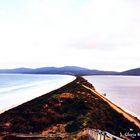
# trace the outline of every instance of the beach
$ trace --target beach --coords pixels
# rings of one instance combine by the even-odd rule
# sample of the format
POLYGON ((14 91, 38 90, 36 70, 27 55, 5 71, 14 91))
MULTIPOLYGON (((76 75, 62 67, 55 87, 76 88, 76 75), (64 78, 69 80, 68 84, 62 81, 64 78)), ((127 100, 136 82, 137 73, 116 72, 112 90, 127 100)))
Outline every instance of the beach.
POLYGON ((140 104, 139 100, 140 96, 139 90, 140 92, 140 85, 139 87, 140 80, 140 76, 114 76, 108 75, 98 76, 94 75, 96 76, 84 76, 85 80, 86 79, 96 87, 96 91, 97 91, 103 95, 105 95, 107 99, 114 103, 115 104, 120 107, 125 111, 137 118, 140 119, 140 104))
POLYGON ((140 128, 139 122, 131 115, 121 109, 103 96, 98 93, 93 85, 86 80, 81 77, 77 77, 75 80, 59 88, 41 96, 36 98, 1 114, 0 115, 0 131, 1 135, 5 135, 5 131, 7 132, 6 135, 10 133, 10 135, 14 134, 14 137, 19 137, 24 136, 28 137, 41 136, 45 137, 51 136, 52 132, 57 136, 64 138, 68 138, 69 136, 73 137, 77 137, 80 132, 84 129, 93 130, 102 130, 114 135, 115 136, 119 137, 120 133, 125 137, 125 133, 129 132, 131 127, 135 132, 139 132, 140 128))
POLYGON ((101 98, 106 102, 115 110, 119 113, 123 114, 124 117, 128 119, 128 120, 132 122, 140 128, 140 122, 137 118, 125 111, 121 108, 117 106, 117 105, 113 103, 100 93, 94 89, 95 90, 88 88, 90 87, 84 86, 86 88, 92 91, 93 93, 94 94, 95 94, 101 98))
POLYGON ((52 75, 37 75, 29 74, 31 75, 23 74, 1 74, 0 77, 0 84, 1 82, 0 89, 0 113, 15 107, 26 102, 38 97, 51 91, 61 87, 62 86, 74 80, 75 78, 74 76, 70 76, 52 75))
MULTIPOLYGON (((72 76, 71 75, 69 79, 62 80, 61 82, 55 83, 55 82, 46 87, 46 86, 48 83, 48 81, 46 81, 40 82, 38 87, 36 88, 31 89, 29 88, 26 92, 26 93, 25 95, 24 93, 24 97, 21 98, 21 94, 17 95, 16 93, 16 95, 12 95, 12 96, 14 103, 10 105, 8 105, 2 109, 1 107, 0 112, 1 113, 2 113, 19 105, 31 100, 32 99, 36 98, 44 94, 54 90, 55 89, 57 89, 61 87, 67 83, 74 80, 76 78, 72 76), (27 95, 29 96, 25 96, 26 95, 27 95)), ((114 109, 118 112, 124 115, 124 117, 125 117, 129 120, 133 122, 140 128, 140 122, 133 114, 132 112, 132 115, 130 111, 127 111, 121 107, 120 107, 116 104, 111 101, 104 96, 102 92, 96 90, 96 86, 94 90, 89 88, 90 87, 83 86, 86 88, 90 90, 95 94, 101 98, 105 101, 114 109)), ((9 99, 7 98, 8 101, 11 97, 9 97, 9 99)), ((22 92, 22 93, 23 94, 25 91, 22 92)), ((7 102, 5 101, 4 101, 5 103, 7 102)))

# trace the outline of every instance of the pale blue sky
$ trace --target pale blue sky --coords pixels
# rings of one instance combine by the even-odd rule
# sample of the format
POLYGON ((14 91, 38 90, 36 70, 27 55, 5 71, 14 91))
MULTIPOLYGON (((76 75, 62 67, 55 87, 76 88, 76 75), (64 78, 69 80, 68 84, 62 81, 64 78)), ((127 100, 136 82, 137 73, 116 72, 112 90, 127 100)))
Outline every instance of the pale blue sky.
POLYGON ((67 0, 0 0, 0 68, 29 67, 59 66, 72 65, 85 67, 93 69, 115 70, 120 71, 136 67, 140 67, 140 54, 139 56, 140 48, 140 2, 136 0, 67 0))

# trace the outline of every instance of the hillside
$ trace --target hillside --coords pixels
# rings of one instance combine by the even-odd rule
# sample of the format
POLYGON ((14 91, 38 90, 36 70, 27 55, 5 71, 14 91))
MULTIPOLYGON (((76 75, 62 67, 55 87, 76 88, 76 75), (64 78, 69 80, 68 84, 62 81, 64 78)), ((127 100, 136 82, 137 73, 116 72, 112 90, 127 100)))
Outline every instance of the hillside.
POLYGON ((83 86, 86 86, 94 91, 94 87, 84 79, 78 76, 77 79, 70 83, 58 89, 30 101, 12 109, 0 115, 0 134, 2 135, 11 133, 34 134, 46 135, 49 136, 49 134, 60 134, 64 139, 68 138, 69 133, 70 134, 75 136, 73 137, 77 137, 79 132, 86 128, 101 129, 99 130, 107 131, 115 135, 119 136, 121 131, 122 135, 123 134, 130 131, 130 128, 134 130, 134 132, 140 132, 139 128, 125 118, 120 114, 110 107, 110 105, 90 90, 83 86))
POLYGON ((55 74, 70 75, 110 75, 117 74, 117 72, 109 71, 93 70, 85 68, 73 66, 67 66, 63 67, 45 67, 33 69, 29 68, 22 68, 10 69, 6 69, 0 70, 0 73, 13 73, 28 74, 55 74))
POLYGON ((136 76, 140 76, 140 68, 135 68, 137 69, 133 69, 125 71, 120 73, 122 75, 129 75, 136 76))
POLYGON ((64 67, 43 67, 34 69, 28 68, 24 68, 8 69, 0 69, 0 73, 9 73, 26 74, 53 74, 70 75, 129 75, 140 76, 140 68, 133 69, 121 72, 109 71, 107 71, 92 69, 85 68, 73 66, 66 66, 64 67))

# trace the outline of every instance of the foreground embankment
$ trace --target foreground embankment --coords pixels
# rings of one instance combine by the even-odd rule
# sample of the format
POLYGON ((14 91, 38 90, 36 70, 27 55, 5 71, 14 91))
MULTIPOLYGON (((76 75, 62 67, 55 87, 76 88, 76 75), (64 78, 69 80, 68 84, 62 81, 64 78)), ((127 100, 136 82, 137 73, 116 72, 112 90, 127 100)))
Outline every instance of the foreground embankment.
POLYGON ((35 136, 37 135, 42 136, 48 136, 54 134, 58 136, 63 139, 67 139, 71 135, 71 139, 78 140, 83 134, 79 132, 85 129, 92 129, 106 131, 113 134, 117 136, 128 134, 130 131, 134 133, 140 133, 140 130, 136 123, 132 120, 125 116, 125 112, 119 112, 113 104, 106 100, 97 93, 95 89, 91 84, 81 77, 77 77, 74 81, 58 89, 44 95, 36 98, 30 101, 3 113, 0 116, 0 131, 1 135, 19 135, 26 136, 30 135, 35 136))

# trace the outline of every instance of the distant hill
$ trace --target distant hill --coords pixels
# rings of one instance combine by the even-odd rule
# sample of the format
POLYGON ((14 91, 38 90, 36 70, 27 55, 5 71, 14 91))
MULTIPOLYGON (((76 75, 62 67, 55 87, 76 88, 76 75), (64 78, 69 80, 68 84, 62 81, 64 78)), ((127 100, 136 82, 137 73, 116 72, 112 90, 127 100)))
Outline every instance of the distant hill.
POLYGON ((109 71, 107 71, 92 69, 85 68, 73 66, 66 66, 64 67, 43 67, 34 69, 28 68, 24 68, 8 69, 4 69, 0 70, 0 73, 10 73, 27 74, 54 74, 71 75, 131 75, 140 76, 140 68, 133 69, 121 72, 109 71))
POLYGON ((30 73, 34 70, 33 69, 27 68, 18 68, 14 69, 2 69, 1 68, 0 73, 30 73))
POLYGON ((59 74, 74 75, 111 75, 118 74, 118 73, 113 71, 109 71, 93 70, 89 69, 80 67, 72 66, 67 66, 63 67, 58 67, 60 68, 54 67, 44 67, 35 69, 25 68, 10 69, 6 69, 0 70, 0 73, 14 73, 29 74, 59 74))
POLYGON ((136 68, 134 69, 129 70, 119 73, 122 75, 129 75, 140 76, 140 68, 136 68))

